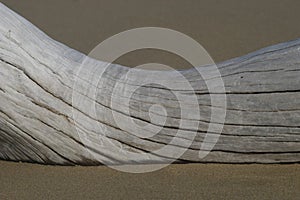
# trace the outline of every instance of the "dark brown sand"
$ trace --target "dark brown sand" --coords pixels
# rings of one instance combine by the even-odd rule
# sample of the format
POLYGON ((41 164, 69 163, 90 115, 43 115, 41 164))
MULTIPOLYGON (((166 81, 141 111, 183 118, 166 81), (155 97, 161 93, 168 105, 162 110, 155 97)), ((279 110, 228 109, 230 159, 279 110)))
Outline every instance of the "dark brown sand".
MULTIPOLYGON (((247 1, 233 0, 219 1, 215 0, 183 1, 178 0, 168 1, 127 1, 71 0, 32 1, 4 0, 5 4, 19 13, 32 22, 55 39, 85 53, 93 49, 98 43, 115 34, 131 28, 147 26, 157 26, 174 29, 190 36, 202 44, 216 61, 220 61, 239 56, 266 46, 300 37, 299 12, 300 0, 257 0, 247 1)), ((145 174, 129 174, 118 172, 104 166, 96 167, 69 167, 47 166, 20 163, 0 162, 0 199, 167 199, 300 199, 300 165, 239 165, 199 164, 173 165, 156 172, 145 174)), ((167 64, 173 67, 188 67, 187 63, 173 55, 151 50, 131 53, 121 58, 116 62, 129 66, 150 62, 159 62, 167 64)))

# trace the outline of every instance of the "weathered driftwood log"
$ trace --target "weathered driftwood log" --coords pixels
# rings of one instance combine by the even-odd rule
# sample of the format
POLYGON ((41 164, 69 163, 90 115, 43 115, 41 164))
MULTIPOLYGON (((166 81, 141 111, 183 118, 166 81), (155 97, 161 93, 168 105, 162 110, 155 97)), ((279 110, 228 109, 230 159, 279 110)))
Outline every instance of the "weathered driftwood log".
MULTIPOLYGON (((155 85, 141 86, 131 99, 131 116, 123 113, 122 96, 124 91, 118 91, 119 104, 114 112, 122 119, 133 118, 137 124, 150 124, 161 129, 159 133, 149 138, 145 138, 120 129, 114 119, 110 101, 112 90, 116 83, 120 82, 119 76, 127 72, 129 68, 113 65, 101 75, 100 83, 96 87, 90 79, 82 81, 82 85, 75 84, 76 72, 85 59, 84 69, 103 68, 103 63, 92 59, 53 40, 27 21, 3 5, 0 6, 0 158, 5 160, 24 161, 51 164, 78 164, 91 165, 103 163, 119 164, 126 163, 149 163, 166 162, 173 158, 171 154, 163 155, 152 153, 170 142, 178 129, 180 113, 175 97, 169 91, 155 85), (148 110, 151 105, 159 103, 167 108, 168 116, 164 124, 149 120, 148 110), (111 149, 102 147, 103 143, 110 143, 125 150, 138 153, 149 152, 148 157, 133 159, 111 149), (106 133, 99 139, 102 131, 92 129, 91 122, 96 124, 106 133), (74 90, 80 101, 74 105, 72 98, 74 90), (88 88, 97 88, 97 96, 90 95, 88 88), (91 113, 89 109, 90 104, 96 107, 96 113, 91 113), (84 120, 74 123, 74 116, 84 120)), ((217 143, 209 154, 203 158, 199 158, 199 150, 206 133, 210 116, 210 97, 201 76, 193 69, 180 72, 189 80, 195 91, 202 114, 196 136, 191 142, 189 135, 193 130, 185 127, 177 142, 171 144, 173 152, 187 150, 177 161, 182 162, 262 163, 291 163, 300 162, 300 39, 266 48, 239 58, 220 63, 217 66, 223 78, 227 97, 227 113, 224 127, 217 143)), ((129 90, 135 85, 139 85, 140 77, 122 83, 124 90, 129 90)), ((174 84, 175 89, 180 90, 180 84, 174 84)), ((196 118, 190 117, 187 121, 193 122, 196 118)), ((146 78, 148 72, 142 72, 146 78)), ((98 77, 97 70, 93 74, 98 77)))

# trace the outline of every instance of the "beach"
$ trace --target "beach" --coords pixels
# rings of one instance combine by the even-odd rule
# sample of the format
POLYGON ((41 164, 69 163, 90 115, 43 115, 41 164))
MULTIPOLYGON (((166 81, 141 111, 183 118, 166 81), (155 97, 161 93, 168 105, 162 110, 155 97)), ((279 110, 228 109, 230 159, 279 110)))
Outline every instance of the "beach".
POLYGON ((300 165, 258 165, 254 164, 248 165, 206 164, 174 164, 156 172, 141 174, 131 174, 119 172, 104 166, 94 167, 89 167, 77 166, 73 167, 55 166, 45 166, 34 164, 18 163, 0 162, 1 169, 0 174, 1 179, 0 186, 0 197, 6 199, 250 199, 297 199, 300 194, 300 165))
MULTIPOLYGON (((78 0, 27 1, 3 0, 4 4, 27 19, 54 39, 86 54, 102 41, 118 33, 129 29, 148 26, 169 28, 183 33, 191 37, 202 45, 216 62, 220 62, 249 53, 267 46, 295 39, 300 37, 300 26, 298 26, 300 15, 300 1, 294 0, 281 1, 277 0, 247 1, 228 0, 223 2, 215 0, 185 1, 123 1, 119 0, 111 2, 92 0, 88 1, 78 0)), ((104 166, 85 167, 81 166, 50 166, 26 163, 0 161, 0 199, 298 199, 300 195, 300 164, 267 165, 261 164, 173 164, 158 171, 142 174, 135 174, 123 173, 104 166)), ((140 64, 152 62, 162 63, 178 69, 191 67, 186 61, 173 54, 150 49, 129 53, 117 59, 116 63, 132 67, 140 64)))

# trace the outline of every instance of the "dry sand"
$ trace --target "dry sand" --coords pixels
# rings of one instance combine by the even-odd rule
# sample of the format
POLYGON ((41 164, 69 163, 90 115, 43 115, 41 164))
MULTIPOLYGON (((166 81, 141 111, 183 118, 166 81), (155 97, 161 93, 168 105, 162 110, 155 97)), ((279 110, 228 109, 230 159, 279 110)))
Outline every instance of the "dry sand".
MULTIPOLYGON (((220 61, 239 56, 266 46, 300 37, 299 12, 300 0, 257 0, 247 1, 233 0, 219 1, 215 0, 183 1, 178 0, 168 1, 124 1, 120 0, 108 2, 96 0, 70 0, 34 1, 4 0, 3 2, 32 22, 55 39, 83 52, 87 53, 100 42, 116 33, 132 28, 144 26, 158 26, 174 29, 190 36, 202 44, 216 61, 220 61)), ((166 199, 300 199, 300 165, 234 165, 202 164, 172 165, 162 170, 151 173, 138 175, 121 173, 110 169, 104 166, 94 167, 69 167, 47 166, 20 163, 0 162, 0 199, 166 199)), ((149 51, 134 52, 120 58, 116 62, 129 66, 133 66, 147 62, 160 62, 175 67, 189 67, 186 62, 171 54, 147 50, 149 51)))
POLYGON ((181 165, 175 164, 156 172, 144 174, 128 174, 115 171, 105 166, 93 167, 70 167, 44 166, 32 164, 0 162, 0 175, 1 179, 0 186, 0 200, 4 197, 9 197, 9 199, 240 199, 260 199, 298 199, 300 195, 300 165, 248 165, 204 164, 191 164, 181 165))

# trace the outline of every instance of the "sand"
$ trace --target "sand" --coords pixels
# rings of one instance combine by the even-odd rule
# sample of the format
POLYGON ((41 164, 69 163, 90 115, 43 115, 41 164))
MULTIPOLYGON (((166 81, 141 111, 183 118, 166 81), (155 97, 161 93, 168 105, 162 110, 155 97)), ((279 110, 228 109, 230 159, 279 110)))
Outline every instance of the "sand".
POLYGON ((10 199, 252 199, 295 199, 300 196, 300 165, 247 165, 203 164, 191 164, 181 165, 175 164, 156 172, 144 174, 131 174, 121 173, 104 166, 94 167, 72 167, 44 166, 33 164, 0 162, 0 175, 1 179, 0 186, 0 199, 7 197, 10 199))
MULTIPOLYGON (((239 56, 266 46, 294 39, 300 37, 299 13, 300 1, 296 0, 257 0, 247 1, 233 0, 219 1, 215 0, 185 1, 176 0, 170 1, 126 1, 118 0, 113 2, 94 0, 70 0, 34 1, 5 0, 1 1, 28 19, 53 38, 85 53, 89 52, 99 43, 109 37, 122 31, 133 28, 147 26, 156 26, 174 29, 190 36, 203 45, 216 62, 239 56)), ((33 164, 4 162, 0 162, 0 199, 167 199, 299 199, 300 193, 300 165, 248 165, 202 164, 173 165, 156 172, 145 174, 128 174, 115 171, 105 166, 93 167, 73 167, 45 166, 33 164)), ((159 51, 147 50, 139 52, 134 52, 120 58, 115 62, 129 66, 150 62, 159 62, 178 68, 185 68, 190 67, 185 61, 171 54, 159 51)))
MULTIPOLYGON (((45 32, 55 39, 85 53, 89 52, 97 45, 104 40, 122 31, 138 27, 155 26, 174 29, 188 35, 200 43, 210 54, 216 62, 226 60, 230 58, 240 56, 263 47, 293 39, 300 37, 299 15, 300 1, 296 0, 253 0, 249 1, 231 0, 222 1, 214 0, 190 0, 186 1, 178 0, 159 1, 139 0, 127 1, 117 0, 113 1, 93 0, 86 1, 82 0, 53 0, 49 1, 29 0, 24 1, 16 0, 3 0, 4 3, 25 17, 45 32)), ((150 52, 152 53, 137 53, 122 59, 119 63, 129 66, 134 66, 143 62, 153 61, 158 62, 165 62, 173 67, 185 67, 178 57, 169 58, 166 54, 150 52)))

